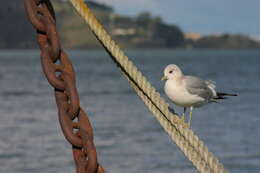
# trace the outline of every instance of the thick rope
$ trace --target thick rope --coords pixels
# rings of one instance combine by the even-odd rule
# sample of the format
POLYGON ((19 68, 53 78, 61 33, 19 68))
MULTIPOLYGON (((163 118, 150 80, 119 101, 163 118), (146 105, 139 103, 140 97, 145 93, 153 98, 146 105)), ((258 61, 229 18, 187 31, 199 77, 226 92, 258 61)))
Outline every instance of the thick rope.
POLYGON ((92 31, 110 55, 115 62, 120 68, 123 73, 142 100, 146 104, 148 108, 157 119, 165 130, 185 155, 201 173, 228 173, 228 172, 213 154, 209 152, 207 148, 203 143, 193 132, 193 131, 183 125, 177 115, 175 115, 168 110, 169 106, 155 89, 142 74, 137 68, 128 58, 119 47, 111 38, 100 23, 97 20, 93 14, 84 2, 83 0, 70 0, 70 1, 76 10, 86 22, 90 27, 92 31))

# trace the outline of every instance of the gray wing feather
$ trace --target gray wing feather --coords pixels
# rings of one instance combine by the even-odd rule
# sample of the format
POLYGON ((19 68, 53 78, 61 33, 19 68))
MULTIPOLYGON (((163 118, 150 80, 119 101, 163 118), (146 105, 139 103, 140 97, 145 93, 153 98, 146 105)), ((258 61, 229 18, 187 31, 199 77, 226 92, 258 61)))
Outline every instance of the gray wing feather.
POLYGON ((209 89, 207 82, 199 78, 192 76, 185 76, 185 85, 187 90, 190 94, 197 95, 207 100, 208 101, 212 98, 213 94, 210 88, 209 89))

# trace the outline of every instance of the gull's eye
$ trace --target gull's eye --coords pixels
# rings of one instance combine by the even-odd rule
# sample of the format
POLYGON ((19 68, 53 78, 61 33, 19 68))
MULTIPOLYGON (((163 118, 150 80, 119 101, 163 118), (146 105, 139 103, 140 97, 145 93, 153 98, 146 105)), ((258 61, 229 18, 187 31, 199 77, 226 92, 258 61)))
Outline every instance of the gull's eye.
POLYGON ((168 72, 170 73, 171 75, 173 71, 172 70, 168 72))

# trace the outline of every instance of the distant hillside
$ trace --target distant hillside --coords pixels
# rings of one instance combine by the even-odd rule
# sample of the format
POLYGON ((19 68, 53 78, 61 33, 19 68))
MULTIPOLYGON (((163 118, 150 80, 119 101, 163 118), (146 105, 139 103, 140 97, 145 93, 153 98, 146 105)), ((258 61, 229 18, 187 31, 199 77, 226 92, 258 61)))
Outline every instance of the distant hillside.
POLYGON ((11 48, 36 48, 37 46, 35 41, 35 37, 33 36, 35 32, 32 28, 31 24, 28 21, 26 17, 24 12, 23 1, 21 0, 9 0, 4 2, 5 3, 0 6, 0 18, 1 22, 0 33, 0 48, 4 49, 11 48))
POLYGON ((254 40, 247 36, 239 34, 232 34, 234 35, 228 34, 221 34, 219 35, 210 35, 202 37, 201 38, 194 41, 190 40, 186 40, 186 46, 189 46, 195 48, 213 48, 222 49, 226 48, 233 49, 252 48, 260 48, 260 42, 254 40))
MULTIPOLYGON (((150 14, 146 12, 140 14, 135 17, 123 16, 115 13, 112 7, 92 1, 87 1, 88 6, 89 6, 110 34, 122 47, 139 48, 200 48, 260 48, 260 43, 242 35, 229 35, 229 34, 214 36, 209 36, 203 37, 193 33, 186 37, 178 26, 164 23, 160 17, 154 17, 150 14)), ((4 5, 0 6, 0 17, 1 21, 0 34, 0 49, 27 49, 38 48, 35 36, 35 32, 28 20, 25 14, 22 0, 11 0, 9 1, 5 1, 4 5)), ((51 2, 53 2, 57 17, 59 35, 61 39, 63 47, 76 49, 87 48, 100 48, 100 45, 83 20, 76 13, 68 2, 63 2, 56 0, 51 2)))
MULTIPOLYGON (((90 1, 87 1, 89 6, 111 35, 121 46, 126 47, 178 47, 183 43, 184 39, 182 32, 177 26, 164 24, 159 17, 153 17, 148 13, 143 13, 135 17, 122 16, 115 13, 112 7, 90 1)), ((13 0, 9 1, 6 1, 5 6, 1 6, 0 14, 0 18, 3 25, 0 29, 0 48, 36 48, 34 31, 25 16, 23 5, 21 0, 13 0)), ((75 12, 68 2, 62 2, 53 1, 56 12, 59 31, 63 46, 67 48, 97 48, 101 46, 96 40, 85 23, 75 12)))
MULTIPOLYGON (((162 22, 162 20, 158 17, 153 17, 148 13, 142 13, 135 17, 121 16, 123 15, 116 14, 112 8, 108 6, 90 1, 87 1, 88 6, 89 6, 106 29, 119 44, 123 47, 172 47, 170 48, 180 47, 184 41, 184 37, 182 32, 177 26, 173 25, 168 25, 162 22)), ((59 4, 55 5, 58 18, 60 22, 59 24, 60 28, 60 33, 66 47, 73 48, 94 48, 99 47, 99 43, 97 43, 95 39, 89 30, 87 26, 79 16, 73 11, 68 3, 59 4), (83 33, 84 37, 81 37, 83 33)))

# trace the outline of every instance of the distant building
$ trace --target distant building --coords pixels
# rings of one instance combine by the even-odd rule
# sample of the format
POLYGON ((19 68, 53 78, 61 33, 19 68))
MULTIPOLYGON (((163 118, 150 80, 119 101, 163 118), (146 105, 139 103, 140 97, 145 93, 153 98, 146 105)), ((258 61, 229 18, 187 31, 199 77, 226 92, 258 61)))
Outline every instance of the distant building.
POLYGON ((251 39, 255 41, 260 42, 260 36, 250 36, 251 39))
POLYGON ((116 14, 111 14, 110 17, 110 21, 112 24, 114 29, 115 28, 122 28, 127 29, 131 27, 134 27, 136 25, 136 21, 133 18, 125 16, 121 16, 116 14))
POLYGON ((189 40, 187 39, 194 41, 196 41, 200 39, 201 37, 202 39, 202 35, 198 33, 190 32, 188 32, 184 34, 186 40, 189 40))
POLYGON ((132 36, 136 34, 136 29, 134 28, 127 28, 129 29, 121 28, 117 28, 112 30, 112 35, 117 36, 132 36))

